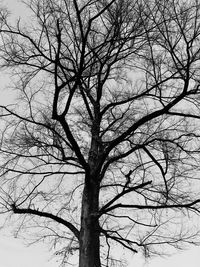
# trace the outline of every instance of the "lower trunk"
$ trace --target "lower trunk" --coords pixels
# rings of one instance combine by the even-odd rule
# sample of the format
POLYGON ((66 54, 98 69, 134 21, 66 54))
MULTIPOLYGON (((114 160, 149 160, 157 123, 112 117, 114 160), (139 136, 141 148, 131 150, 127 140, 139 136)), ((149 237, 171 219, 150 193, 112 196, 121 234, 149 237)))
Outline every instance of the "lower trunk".
POLYGON ((97 214, 98 210, 98 199, 99 191, 97 187, 98 186, 85 186, 83 193, 82 204, 81 225, 80 238, 79 261, 79 267, 99 267, 101 266, 100 257, 100 249, 99 230, 99 226, 97 214))

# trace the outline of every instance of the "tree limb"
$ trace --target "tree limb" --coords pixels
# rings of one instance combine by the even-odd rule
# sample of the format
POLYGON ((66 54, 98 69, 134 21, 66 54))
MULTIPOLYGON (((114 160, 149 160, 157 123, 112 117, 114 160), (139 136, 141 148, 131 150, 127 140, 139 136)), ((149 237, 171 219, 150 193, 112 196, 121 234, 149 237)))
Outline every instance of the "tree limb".
POLYGON ((181 204, 177 204, 165 205, 167 204, 161 205, 156 205, 158 206, 150 205, 137 205, 125 204, 119 203, 115 205, 111 206, 111 207, 104 210, 104 213, 110 212, 112 210, 119 208, 127 208, 144 209, 150 209, 155 210, 162 209, 179 208, 192 208, 196 210, 193 206, 198 203, 200 203, 200 199, 198 199, 194 201, 189 203, 181 204))
POLYGON ((16 214, 27 214, 34 215, 46 218, 49 218, 67 227, 75 236, 79 241, 79 230, 71 223, 57 216, 50 213, 37 210, 34 210, 30 208, 19 208, 14 204, 11 205, 12 211, 16 214))

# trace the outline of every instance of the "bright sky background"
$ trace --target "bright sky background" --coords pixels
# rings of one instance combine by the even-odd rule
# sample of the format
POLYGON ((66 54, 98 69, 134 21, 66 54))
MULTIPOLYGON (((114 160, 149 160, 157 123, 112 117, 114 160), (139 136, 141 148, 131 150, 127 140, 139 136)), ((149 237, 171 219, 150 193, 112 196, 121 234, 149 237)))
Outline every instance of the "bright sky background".
MULTIPOLYGON (((0 230, 0 267, 58 267, 59 263, 52 259, 52 255, 43 244, 38 244, 30 247, 26 247, 22 240, 16 239, 12 237, 11 233, 0 230)), ((168 258, 156 258, 149 261, 150 262, 145 262, 140 255, 136 255, 131 258, 129 267, 175 267, 179 266, 184 267, 200 267, 200 247, 196 247, 188 250, 180 252, 175 255, 168 258)), ((17 0, 4 0, 0 2, 7 5, 12 12, 17 15, 22 14, 22 7, 21 3, 17 0)), ((6 99, 7 92, 0 93, 0 103, 7 102, 8 98, 6 99)), ((2 78, 0 80, 0 90, 3 85, 2 78)))

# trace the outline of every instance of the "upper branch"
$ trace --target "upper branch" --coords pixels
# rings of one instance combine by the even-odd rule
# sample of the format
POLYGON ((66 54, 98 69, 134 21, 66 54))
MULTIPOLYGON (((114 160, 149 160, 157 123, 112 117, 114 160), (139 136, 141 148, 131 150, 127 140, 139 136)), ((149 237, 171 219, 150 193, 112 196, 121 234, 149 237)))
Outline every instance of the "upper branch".
POLYGON ((118 137, 111 142, 107 149, 107 153, 108 153, 115 147, 124 140, 125 140, 125 138, 131 134, 137 129, 141 126, 148 122, 165 114, 168 114, 170 109, 180 102, 188 93, 187 90, 189 85, 189 81, 185 81, 185 84, 182 93, 181 93, 174 99, 164 107, 160 109, 150 113, 146 115, 133 124, 124 132, 118 137))
POLYGON ((117 195, 111 200, 101 208, 100 212, 102 215, 105 211, 108 212, 105 210, 109 209, 108 207, 110 206, 116 201, 123 196, 138 189, 142 188, 152 183, 152 181, 147 181, 149 182, 146 182, 128 189, 124 190, 120 193, 117 195))
POLYGON ((154 210, 163 209, 182 208, 191 208, 199 212, 200 212, 197 208, 194 207, 195 204, 200 203, 200 199, 198 199, 194 201, 189 203, 179 204, 174 204, 168 205, 166 204, 154 206, 155 205, 139 205, 125 204, 119 203, 110 207, 110 208, 105 209, 104 213, 110 212, 112 210, 119 208, 127 208, 144 209, 150 209, 154 210))
POLYGON ((63 116, 58 118, 60 119, 59 120, 61 124, 62 125, 66 135, 78 159, 85 170, 88 170, 88 166, 89 167, 82 153, 81 152, 80 148, 73 135, 70 129, 68 124, 63 116))

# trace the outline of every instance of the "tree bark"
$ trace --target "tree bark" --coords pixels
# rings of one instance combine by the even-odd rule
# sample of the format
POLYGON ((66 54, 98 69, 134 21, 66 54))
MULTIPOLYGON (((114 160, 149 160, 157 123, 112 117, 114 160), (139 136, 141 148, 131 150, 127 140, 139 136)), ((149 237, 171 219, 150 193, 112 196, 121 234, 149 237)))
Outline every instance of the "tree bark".
POLYGON ((100 256, 100 237, 98 217, 97 214, 99 206, 99 187, 98 182, 95 183, 93 179, 89 180, 94 182, 87 183, 86 181, 85 187, 83 191, 82 203, 81 224, 80 236, 79 263, 79 267, 101 267, 100 256))

